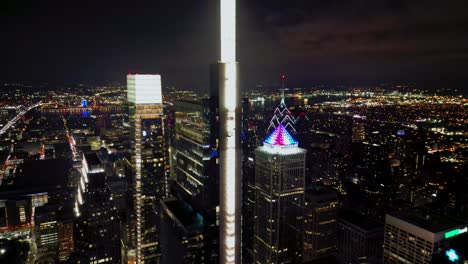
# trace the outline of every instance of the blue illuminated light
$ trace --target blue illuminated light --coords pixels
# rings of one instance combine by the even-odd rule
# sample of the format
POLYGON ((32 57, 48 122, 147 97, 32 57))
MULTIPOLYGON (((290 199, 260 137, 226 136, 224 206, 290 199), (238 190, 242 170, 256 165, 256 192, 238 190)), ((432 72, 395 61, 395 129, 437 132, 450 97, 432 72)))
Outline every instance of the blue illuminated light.
POLYGON ((264 142, 270 145, 277 146, 290 146, 295 145, 298 143, 291 135, 287 130, 282 124, 279 124, 276 128, 267 138, 264 142))
POLYGON ((84 118, 88 118, 90 114, 88 110, 85 110, 81 112, 82 117, 84 118))
POLYGON ((455 261, 459 260, 459 256, 458 255, 454 249, 450 249, 445 252, 445 253, 448 258, 451 262, 455 262, 455 261))
POLYGON ((82 99, 81 102, 81 106, 84 107, 88 107, 88 101, 86 99, 82 99))

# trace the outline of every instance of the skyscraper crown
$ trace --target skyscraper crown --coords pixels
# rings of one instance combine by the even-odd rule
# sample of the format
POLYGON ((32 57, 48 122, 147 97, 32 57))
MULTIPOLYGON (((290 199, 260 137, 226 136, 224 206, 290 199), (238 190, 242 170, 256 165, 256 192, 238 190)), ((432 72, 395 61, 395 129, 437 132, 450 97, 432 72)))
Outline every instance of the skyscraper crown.
POLYGON ((296 132, 296 128, 295 130, 294 125, 296 123, 296 119, 295 118, 292 114, 287 107, 285 103, 284 93, 284 89, 283 91, 282 96, 279 106, 275 109, 273 116, 267 129, 267 132, 277 128, 280 124, 286 128, 290 129, 291 131, 296 132))
POLYGON ((279 146, 284 147, 293 146, 297 146, 298 144, 297 139, 296 141, 282 124, 279 124, 272 133, 268 136, 264 142, 266 144, 272 146, 279 146))

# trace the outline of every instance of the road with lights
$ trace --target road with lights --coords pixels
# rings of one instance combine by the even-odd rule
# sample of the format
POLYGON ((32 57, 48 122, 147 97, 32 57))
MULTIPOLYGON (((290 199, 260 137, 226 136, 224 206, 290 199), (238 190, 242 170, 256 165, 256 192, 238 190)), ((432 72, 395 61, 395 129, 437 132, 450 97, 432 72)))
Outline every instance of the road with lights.
POLYGON ((30 106, 29 107, 22 111, 11 120, 3 127, 0 130, 0 135, 2 135, 12 126, 20 119, 29 111, 35 108, 39 107, 43 105, 43 103, 40 103, 30 106))

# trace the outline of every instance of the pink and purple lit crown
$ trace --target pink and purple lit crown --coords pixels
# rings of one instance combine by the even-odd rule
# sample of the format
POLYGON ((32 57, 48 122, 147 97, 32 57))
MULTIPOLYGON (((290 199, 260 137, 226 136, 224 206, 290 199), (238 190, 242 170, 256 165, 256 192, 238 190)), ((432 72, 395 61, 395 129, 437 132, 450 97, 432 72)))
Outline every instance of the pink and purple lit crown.
POLYGON ((296 141, 282 124, 279 124, 273 132, 268 136, 264 142, 266 144, 273 146, 279 146, 284 147, 293 146, 297 146, 298 144, 297 139, 296 141))

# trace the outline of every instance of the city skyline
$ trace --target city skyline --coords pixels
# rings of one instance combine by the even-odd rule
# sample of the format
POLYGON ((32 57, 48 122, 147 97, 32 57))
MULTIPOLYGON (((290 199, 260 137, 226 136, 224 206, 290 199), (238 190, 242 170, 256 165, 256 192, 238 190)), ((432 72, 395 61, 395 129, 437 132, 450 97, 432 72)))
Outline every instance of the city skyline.
MULTIPOLYGON (((443 5, 434 0, 422 3, 402 1, 360 1, 304 4, 299 1, 273 1, 265 2, 239 1, 238 33, 239 60, 244 63, 241 72, 241 87, 251 87, 260 82, 275 82, 280 73, 288 74, 288 84, 295 86, 304 86, 319 82, 332 83, 353 83, 358 84, 385 81, 414 81, 427 86, 453 86, 463 89, 468 80, 463 74, 468 65, 465 59, 467 55, 466 45, 468 40, 462 29, 468 22, 462 11, 466 9, 466 1, 453 1, 443 5)), ((200 67, 217 61, 219 35, 215 16, 219 4, 215 1, 196 3, 186 1, 157 3, 144 1, 134 6, 121 2, 103 2, 97 3, 86 3, 75 4, 57 2, 4 4, 1 15, 2 23, 9 26, 2 32, 8 36, 0 45, 4 62, 1 67, 0 79, 7 81, 25 81, 59 83, 67 82, 124 81, 122 77, 129 72, 158 73, 165 75, 167 85, 199 90, 208 86, 207 67, 200 67)))
POLYGON ((410 263, 433 264, 468 263, 468 95, 467 91, 468 37, 464 32, 468 3, 458 0, 447 3, 402 0, 262 1, 237 0, 112 2, 105 0, 96 2, 13 2, 0 6, 0 19, 6 26, 0 46, 0 56, 5 54, 0 70, 0 263, 37 264, 67 263, 108 264, 252 264, 294 263, 314 264, 391 264, 410 263))
MULTIPOLYGON (((465 258, 467 206, 466 183, 466 127, 468 98, 375 89, 341 91, 315 90, 293 90, 284 95, 296 130, 276 124, 277 133, 268 133, 271 117, 286 111, 278 93, 256 92, 242 98, 242 224, 242 264, 255 258, 255 219, 264 211, 256 209, 261 200, 256 200, 258 174, 254 167, 259 164, 263 171, 292 168, 289 164, 276 164, 274 154, 269 167, 270 158, 260 160, 259 151, 280 149, 280 157, 298 148, 305 149, 305 191, 304 216, 303 260, 319 257, 334 263, 347 263, 366 258, 382 263, 384 240, 392 251, 392 242, 388 239, 386 214, 417 210, 424 213, 403 219, 430 231, 430 221, 422 221, 428 214, 445 223, 433 231, 444 237, 424 259, 447 259, 446 252, 452 257, 465 258), (338 202, 316 202, 328 197, 328 193, 338 197, 338 202), (466 225, 450 224, 453 218, 462 220, 466 225), (320 250, 313 250, 313 245, 320 246, 320 250), (295 147, 283 149, 282 144, 295 147)), ((56 258, 75 262, 85 259, 110 263, 116 259, 132 262, 136 260, 135 250, 138 245, 138 216, 132 212, 138 205, 133 198, 135 185, 131 159, 134 136, 145 137, 155 134, 146 129, 132 134, 132 111, 126 107, 126 101, 149 100, 153 94, 159 102, 159 93, 146 93, 145 89, 129 93, 120 86, 103 86, 79 90, 31 91, 27 89, 3 89, 1 116, 4 127, 0 142, 3 171, 0 187, 0 245, 20 249, 26 258, 39 260, 56 258), (82 234, 98 234, 109 239, 104 242, 96 236, 82 234), (32 245, 31 250, 19 247, 18 243, 32 245), (94 225, 85 225, 90 219, 97 219, 94 225), (121 254, 114 247, 119 239, 121 254), (111 235, 118 222, 120 231, 111 235), (98 192, 103 194, 96 200, 92 194, 98 192), (107 202, 100 207, 100 198, 107 202), (72 215, 74 205, 80 206, 72 215), (149 96, 139 97, 140 91, 149 96)), ((161 205, 161 260, 168 264, 185 259, 197 263, 214 263, 218 257, 218 225, 217 210, 216 191, 205 191, 212 197, 192 195, 205 188, 216 187, 216 170, 209 164, 217 164, 221 153, 217 151, 217 97, 201 99, 191 91, 169 90, 164 92, 163 111, 165 128, 164 141, 176 143, 161 147, 172 156, 169 172, 183 172, 172 174, 169 182, 161 182, 158 177, 149 194, 159 188, 168 198, 154 199, 155 210, 161 205)), ((146 168, 161 157, 158 149, 144 148, 146 168)), ((394 256, 403 256, 411 247, 410 240, 407 245, 398 247, 394 256)), ((143 106, 144 113, 153 112, 151 105, 143 106)), ((138 83, 141 88, 148 88, 143 81, 138 83)), ((156 146, 159 140, 146 142, 156 146)), ((15 251, 7 248, 10 258, 15 251)), ((290 193, 282 193, 278 197, 287 197, 290 193)), ((159 87, 158 82, 153 82, 152 87, 159 87)), ((158 124, 151 122, 157 130, 158 124)))

